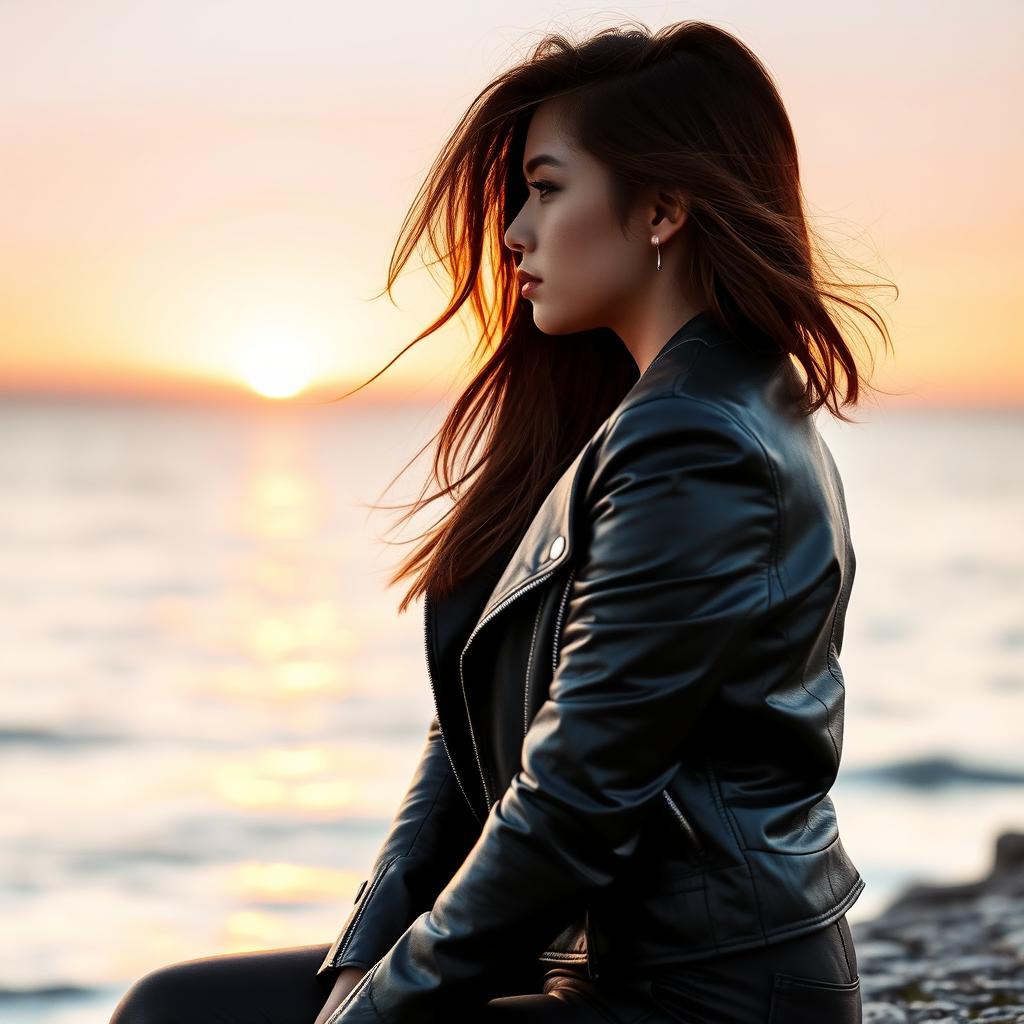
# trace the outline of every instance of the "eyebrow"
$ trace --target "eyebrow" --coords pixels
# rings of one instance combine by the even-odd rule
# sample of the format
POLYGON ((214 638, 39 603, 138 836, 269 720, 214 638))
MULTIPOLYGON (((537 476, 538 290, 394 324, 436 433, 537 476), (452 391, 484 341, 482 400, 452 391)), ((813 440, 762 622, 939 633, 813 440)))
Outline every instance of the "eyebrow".
POLYGON ((524 173, 530 174, 539 166, 546 163, 554 166, 565 167, 564 162, 551 155, 545 154, 538 154, 525 163, 524 173))

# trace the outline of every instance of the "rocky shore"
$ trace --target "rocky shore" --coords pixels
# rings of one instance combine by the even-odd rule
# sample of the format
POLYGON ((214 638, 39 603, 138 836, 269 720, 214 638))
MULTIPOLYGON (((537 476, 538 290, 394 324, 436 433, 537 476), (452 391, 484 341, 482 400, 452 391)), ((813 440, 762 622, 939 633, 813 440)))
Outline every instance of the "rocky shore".
POLYGON ((1024 833, 1008 832, 997 837, 993 867, 987 876, 975 882, 945 886, 916 885, 908 889, 877 918, 852 925, 862 983, 864 1024, 916 1024, 924 1021, 942 1024, 983 1021, 987 1024, 1024 1024, 1024 833))

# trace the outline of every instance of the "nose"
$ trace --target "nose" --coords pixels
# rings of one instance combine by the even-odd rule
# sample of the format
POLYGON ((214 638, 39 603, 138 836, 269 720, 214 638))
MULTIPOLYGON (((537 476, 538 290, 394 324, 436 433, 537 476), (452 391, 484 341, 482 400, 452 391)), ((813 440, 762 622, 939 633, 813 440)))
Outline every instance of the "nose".
POLYGON ((526 248, 526 244, 524 240, 524 234, 519 226, 522 210, 513 220, 506 229, 503 236, 503 240, 506 247, 521 254, 526 248))
POLYGON ((506 247, 514 251, 522 252, 523 248, 522 244, 515 239, 512 233, 514 222, 506 230, 503 237, 503 240, 506 247))

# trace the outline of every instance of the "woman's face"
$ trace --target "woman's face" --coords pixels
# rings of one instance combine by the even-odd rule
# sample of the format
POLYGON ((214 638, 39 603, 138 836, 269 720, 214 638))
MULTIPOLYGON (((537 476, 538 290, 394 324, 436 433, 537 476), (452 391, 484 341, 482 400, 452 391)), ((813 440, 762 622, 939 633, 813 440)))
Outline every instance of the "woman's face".
POLYGON ((563 334, 601 327, 616 329, 633 320, 655 264, 655 252, 641 217, 629 223, 629 236, 622 232, 611 203, 611 179, 605 165, 578 147, 559 123, 558 98, 540 103, 529 121, 522 171, 530 185, 528 198, 505 233, 504 244, 520 253, 519 267, 542 280, 524 296, 532 303, 535 325, 546 334, 563 334), (558 163, 537 161, 542 155, 554 158, 558 163))

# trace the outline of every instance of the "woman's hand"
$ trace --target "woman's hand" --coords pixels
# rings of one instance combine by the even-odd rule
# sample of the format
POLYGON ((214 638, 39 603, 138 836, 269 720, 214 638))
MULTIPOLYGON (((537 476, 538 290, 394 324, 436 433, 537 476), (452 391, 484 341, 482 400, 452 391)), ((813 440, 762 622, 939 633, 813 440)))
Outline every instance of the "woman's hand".
POLYGON ((341 970, 323 1008, 313 1024, 324 1024, 328 1020, 359 981, 367 973, 364 969, 356 967, 346 967, 341 970))

